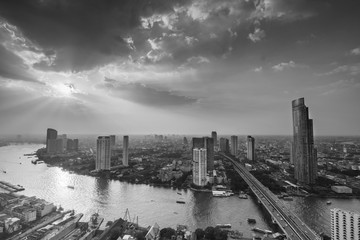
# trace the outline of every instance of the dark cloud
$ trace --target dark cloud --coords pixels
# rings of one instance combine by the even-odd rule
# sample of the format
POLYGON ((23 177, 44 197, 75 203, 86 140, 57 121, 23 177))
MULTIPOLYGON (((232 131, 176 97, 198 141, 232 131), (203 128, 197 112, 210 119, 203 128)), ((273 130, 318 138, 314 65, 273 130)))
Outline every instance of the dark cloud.
POLYGON ((17 0, 13 1, 0 1, 0 15, 12 24, 20 28, 24 35, 39 45, 45 50, 49 52, 53 51, 57 54, 51 65, 47 66, 46 62, 41 62, 35 66, 39 68, 58 70, 71 70, 78 71, 91 68, 97 65, 105 64, 113 60, 113 56, 126 56, 131 50, 123 39, 127 36, 128 32, 140 25, 140 18, 149 16, 159 13, 164 13, 173 11, 173 6, 181 4, 186 4, 187 0, 124 0, 120 1, 106 0, 79 0, 75 1, 67 0, 31 1, 23 0, 17 0))
POLYGON ((9 51, 3 46, 0 43, 0 76, 4 78, 10 79, 27 81, 39 83, 43 84, 42 83, 34 78, 28 71, 28 67, 23 61, 21 58, 9 51))
POLYGON ((196 99, 185 96, 179 95, 171 91, 165 90, 160 90, 153 87, 146 86, 145 84, 135 83, 121 83, 115 80, 110 79, 106 78, 104 83, 103 88, 110 90, 113 95, 122 99, 145 105, 156 107, 170 107, 186 105, 192 104, 198 101, 196 99))

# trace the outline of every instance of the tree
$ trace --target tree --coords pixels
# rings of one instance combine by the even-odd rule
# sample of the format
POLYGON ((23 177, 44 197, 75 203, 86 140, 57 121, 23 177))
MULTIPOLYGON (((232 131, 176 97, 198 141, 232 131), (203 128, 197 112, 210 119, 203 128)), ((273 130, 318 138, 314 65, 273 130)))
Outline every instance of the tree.
POLYGON ((200 228, 197 228, 195 231, 196 237, 197 235, 197 240, 200 240, 204 238, 205 234, 204 230, 200 228))
POLYGON ((214 231, 215 231, 214 227, 209 226, 209 228, 208 226, 205 230, 205 239, 209 240, 213 240, 215 239, 214 235, 214 231))
POLYGON ((175 230, 169 227, 168 228, 164 228, 160 230, 160 239, 171 239, 172 236, 175 235, 175 230))
POLYGON ((215 227, 214 232, 214 236, 215 240, 226 240, 227 238, 227 232, 223 230, 219 227, 215 227))

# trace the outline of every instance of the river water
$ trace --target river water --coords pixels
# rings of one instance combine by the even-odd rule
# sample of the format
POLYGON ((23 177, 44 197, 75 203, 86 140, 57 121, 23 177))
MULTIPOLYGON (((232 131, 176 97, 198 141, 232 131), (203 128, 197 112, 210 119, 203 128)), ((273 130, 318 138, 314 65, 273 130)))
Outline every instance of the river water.
MULTIPOLYGON (((140 225, 146 227, 158 223, 160 227, 171 227, 175 228, 177 224, 187 225, 193 230, 222 223, 232 223, 232 229, 242 231, 245 237, 253 236, 251 229, 254 225, 247 224, 247 218, 256 218, 256 227, 270 229, 269 225, 264 219, 262 211, 253 199, 240 199, 236 196, 225 198, 214 198, 211 194, 195 192, 188 190, 179 190, 132 184, 88 176, 72 174, 57 167, 49 167, 45 164, 31 165, 32 157, 24 156, 24 154, 31 153, 45 146, 36 144, 0 146, 0 169, 7 172, 0 171, 0 180, 6 181, 24 186, 25 190, 19 193, 28 196, 35 196, 60 205, 65 209, 73 209, 84 214, 83 220, 87 220, 91 214, 97 211, 108 221, 112 221, 120 217, 124 218, 126 209, 130 212, 131 220, 138 218, 140 225), (176 200, 184 200, 187 204, 177 204, 176 200), (73 185, 74 189, 68 188, 67 185, 73 185)), ((333 205, 325 205, 328 199, 304 198, 295 198, 294 201, 285 203, 317 232, 324 232, 330 235, 330 208, 337 207, 344 209, 360 211, 360 201, 356 199, 349 200, 331 199, 333 205)))

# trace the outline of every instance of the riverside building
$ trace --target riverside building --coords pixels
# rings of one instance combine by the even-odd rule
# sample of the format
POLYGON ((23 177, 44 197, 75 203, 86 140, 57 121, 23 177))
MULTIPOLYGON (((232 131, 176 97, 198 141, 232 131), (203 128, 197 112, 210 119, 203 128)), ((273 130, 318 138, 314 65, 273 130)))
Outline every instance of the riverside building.
POLYGON ((207 168, 207 149, 205 148, 194 148, 193 151, 193 183, 198 186, 205 186, 207 181, 206 182, 207 168))
POLYGON ((313 120, 309 118, 308 106, 307 108, 305 104, 304 98, 300 98, 292 101, 293 132, 293 141, 292 154, 294 165, 294 176, 296 180, 300 183, 305 184, 314 184, 317 176, 317 155, 315 147, 314 149, 313 126, 313 120))
POLYGON ((359 240, 360 238, 360 214, 335 208, 331 210, 331 239, 334 240, 359 240))
POLYGON ((95 170, 110 170, 111 164, 111 156, 110 137, 108 136, 99 136, 97 139, 97 152, 96 159, 95 170))

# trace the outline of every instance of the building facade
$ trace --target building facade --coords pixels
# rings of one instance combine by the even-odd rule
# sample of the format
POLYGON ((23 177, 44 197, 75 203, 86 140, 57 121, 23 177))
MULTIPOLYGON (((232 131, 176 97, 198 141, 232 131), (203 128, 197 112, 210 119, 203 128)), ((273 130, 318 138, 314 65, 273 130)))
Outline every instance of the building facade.
POLYGON ((212 131, 211 136, 212 140, 213 138, 214 146, 217 147, 218 147, 217 132, 216 131, 212 131))
POLYGON ((214 168, 214 142, 212 138, 206 137, 202 137, 204 138, 193 138, 192 141, 192 149, 199 148, 205 148, 207 151, 207 155, 206 153, 207 159, 207 171, 212 171, 214 168))
POLYGON ((128 159, 128 154, 129 140, 129 136, 124 136, 123 139, 123 162, 122 162, 124 166, 129 166, 128 159))
POLYGON ((48 154, 49 152, 49 140, 53 140, 57 139, 57 131, 54 129, 49 128, 47 129, 46 144, 46 150, 48 154))
POLYGON ((314 184, 317 176, 317 156, 316 149, 314 149, 313 126, 313 120, 309 118, 308 107, 305 106, 304 98, 300 98, 292 101, 293 130, 293 151, 294 173, 295 180, 296 178, 299 183, 306 184, 314 184))
POLYGON ((247 136, 247 159, 250 160, 255 160, 255 139, 253 137, 249 136, 247 136))
POLYGON ((110 137, 108 136, 99 136, 97 139, 97 152, 96 159, 95 170, 110 170, 111 164, 111 160, 110 141, 110 137))
POLYGON ((360 238, 360 214, 335 208, 331 210, 331 239, 334 240, 359 240, 360 238))
POLYGON ((232 137, 231 135, 231 153, 232 155, 236 156, 238 151, 238 136, 233 135, 232 137))
POLYGON ((207 149, 205 148, 194 148, 193 151, 193 183, 198 186, 204 186, 206 185, 207 167, 207 149))
POLYGON ((229 153, 230 150, 229 141, 227 138, 220 138, 220 151, 225 153, 229 153))

